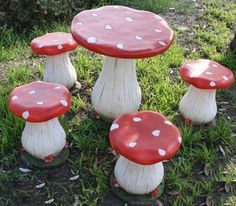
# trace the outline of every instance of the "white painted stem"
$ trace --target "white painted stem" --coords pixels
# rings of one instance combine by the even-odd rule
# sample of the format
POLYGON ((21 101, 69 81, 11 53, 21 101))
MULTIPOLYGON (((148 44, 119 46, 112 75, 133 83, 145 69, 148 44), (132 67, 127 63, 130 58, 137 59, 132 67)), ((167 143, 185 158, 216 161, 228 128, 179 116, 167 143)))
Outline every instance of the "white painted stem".
POLYGON ((135 163, 129 160, 122 156, 120 156, 115 166, 114 174, 119 186, 129 193, 138 195, 147 194, 155 190, 162 181, 164 174, 164 168, 162 162, 157 163, 152 165, 143 165, 135 163))
POLYGON ((44 159, 46 157, 50 155, 57 156, 63 149, 65 145, 66 141, 66 134, 64 130, 58 120, 58 118, 56 118, 43 122, 37 123, 27 122, 23 131, 21 141, 22 139, 22 145, 27 152, 33 156, 34 156, 40 159, 44 159))
POLYGON ((208 123, 214 120, 215 117, 217 112, 216 97, 216 89, 199 89, 195 87, 192 85, 190 85, 188 90, 181 100, 179 106, 179 110, 180 112, 184 117, 186 119, 192 120, 193 123, 198 124, 203 124, 208 123))
POLYGON ((69 53, 67 52, 65 52, 65 53, 57 55, 51 56, 46 56, 45 68, 45 72, 43 77, 43 81, 54 83, 59 83, 63 85, 68 88, 70 88, 73 86, 77 79, 77 75, 75 69, 72 64, 69 57, 69 53))
POLYGON ((114 119, 122 114, 129 112, 134 112, 138 110, 141 102, 141 92, 138 83, 136 75, 135 62, 133 59, 122 59, 109 57, 105 57, 104 68, 99 77, 93 89, 92 94, 92 104, 96 112, 103 117, 110 120, 114 120, 114 119))

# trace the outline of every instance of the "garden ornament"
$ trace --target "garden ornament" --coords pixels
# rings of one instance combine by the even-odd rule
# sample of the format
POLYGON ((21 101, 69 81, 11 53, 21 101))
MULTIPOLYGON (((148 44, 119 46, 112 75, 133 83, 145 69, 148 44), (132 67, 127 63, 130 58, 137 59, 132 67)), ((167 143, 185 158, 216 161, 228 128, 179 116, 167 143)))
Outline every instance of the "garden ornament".
POLYGON ((162 115, 156 112, 146 111, 123 114, 114 121, 110 129, 109 139, 114 151, 120 155, 119 159, 116 163, 114 171, 114 177, 112 177, 111 182, 113 191, 126 203, 139 204, 135 201, 139 201, 149 203, 156 200, 156 197, 160 196, 162 189, 162 184, 164 173, 162 161, 170 159, 177 151, 182 143, 181 135, 177 127, 162 115))
POLYGON ((160 16, 150 12, 137 10, 122 6, 105 6, 96 9, 83 11, 74 17, 71 28, 72 35, 78 44, 94 52, 105 55, 105 60, 104 67, 93 89, 91 98, 93 107, 97 113, 105 119, 112 120, 124 113, 130 112, 134 112, 138 110, 141 102, 141 91, 137 79, 134 59, 152 57, 164 52, 171 46, 173 39, 173 32, 169 27, 165 20, 160 16))
POLYGON ((54 33, 48 33, 42 36, 36 38, 31 41, 31 46, 33 53, 37 54, 46 55, 45 70, 43 77, 43 81, 54 83, 58 83, 63 85, 69 89, 74 86, 78 88, 81 84, 77 82, 77 75, 75 69, 72 64, 69 57, 69 52, 75 50, 78 46, 76 42, 71 35, 72 34, 61 32, 56 32, 54 33))
POLYGON ((9 103, 10 111, 15 115, 25 120, 26 122, 25 127, 23 131, 21 139, 23 148, 30 156, 35 157, 39 159, 49 163, 53 161, 61 152, 65 148, 66 144, 66 134, 63 128, 59 122, 58 117, 66 112, 70 109, 71 103, 71 95, 67 88, 57 83, 48 83, 40 81, 32 82, 32 83, 17 87, 11 93, 9 99, 9 103))
POLYGON ((185 63, 181 66, 180 73, 181 78, 185 81, 190 84, 187 93, 183 97, 180 102, 179 106, 179 110, 185 119, 185 124, 204 124, 209 123, 213 121, 217 113, 216 94, 216 89, 224 89, 230 87, 234 81, 234 77, 232 71, 214 61, 210 60, 202 59, 194 61, 189 61, 185 63))

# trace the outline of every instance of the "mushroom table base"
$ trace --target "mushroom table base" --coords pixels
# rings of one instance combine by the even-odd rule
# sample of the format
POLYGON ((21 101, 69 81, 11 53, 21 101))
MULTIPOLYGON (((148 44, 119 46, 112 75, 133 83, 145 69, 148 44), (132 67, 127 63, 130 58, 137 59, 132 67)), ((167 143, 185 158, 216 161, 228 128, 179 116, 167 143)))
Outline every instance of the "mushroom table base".
POLYGON ((60 54, 53 56, 48 56, 46 57, 45 68, 45 72, 43 77, 43 81, 54 83, 59 83, 63 85, 68 88, 70 88, 73 86, 77 79, 77 75, 75 69, 70 60, 68 51, 67 53, 60 54))
POLYGON ((105 57, 104 68, 97 81, 93 89, 92 96, 92 104, 96 112, 102 117, 108 120, 113 120, 119 116, 125 113, 129 113, 134 112, 138 110, 141 102, 141 93, 139 85, 137 79, 136 75, 135 62, 133 59, 124 59, 109 57, 105 57))
POLYGON ((204 124, 211 123, 214 119, 216 115, 217 111, 216 98, 215 100, 216 94, 216 90, 214 89, 205 89, 205 90, 197 88, 192 85, 190 85, 188 90, 186 94, 185 94, 180 102, 179 107, 180 112, 183 116, 185 119, 185 123, 188 124, 204 124))
POLYGON ((57 167, 65 163, 65 162, 68 158, 70 153, 69 148, 67 148, 65 147, 58 156, 54 157, 54 160, 51 162, 46 162, 43 160, 37 158, 31 155, 25 151, 22 152, 21 156, 21 160, 23 164, 30 168, 37 168, 44 169, 57 167))
POLYGON ((116 195, 125 203, 127 203, 133 205, 142 205, 144 206, 156 203, 163 192, 164 186, 164 181, 162 181, 158 187, 155 190, 148 194, 143 195, 139 195, 131 194, 127 192, 118 185, 114 175, 111 175, 110 180, 111 189, 115 195, 116 195))

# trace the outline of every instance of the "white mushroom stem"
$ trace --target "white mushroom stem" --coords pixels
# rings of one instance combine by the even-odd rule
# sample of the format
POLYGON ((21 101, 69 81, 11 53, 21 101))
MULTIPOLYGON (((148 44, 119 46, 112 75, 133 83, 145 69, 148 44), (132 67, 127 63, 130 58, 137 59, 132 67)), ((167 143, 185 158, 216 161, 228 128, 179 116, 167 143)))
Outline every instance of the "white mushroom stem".
POLYGON ((162 163, 161 162, 151 165, 143 165, 135 163, 129 160, 122 156, 121 155, 116 163, 114 173, 116 179, 119 186, 129 193, 138 195, 147 194, 155 190, 161 182, 163 178, 164 174, 164 168, 162 163))
POLYGON ((141 101, 141 93, 139 85, 137 81, 135 65, 135 61, 132 59, 125 59, 106 57, 105 58, 104 68, 99 77, 93 89, 92 94, 92 104, 96 112, 103 117, 107 119, 112 120, 124 113, 137 111, 140 105, 141 101))
POLYGON ((208 123, 214 120, 215 117, 217 112, 217 107, 215 98, 216 96, 216 89, 199 89, 195 87, 192 85, 190 85, 187 92, 180 101, 179 108, 180 113, 184 116, 185 119, 188 119, 192 121, 192 123, 199 124, 203 124, 208 123))
POLYGON ((45 68, 45 72, 43 77, 43 81, 54 83, 59 83, 63 85, 68 88, 70 88, 73 86, 77 79, 77 75, 75 69, 72 64, 69 57, 69 53, 67 52, 61 54, 52 56, 46 56, 45 68))
POLYGON ((33 156, 34 156, 40 159, 43 159, 49 155, 56 156, 61 152, 65 145, 66 141, 66 135, 64 130, 58 120, 58 118, 56 118, 43 122, 37 123, 27 122, 23 131, 21 141, 22 139, 22 145, 27 152, 33 156))

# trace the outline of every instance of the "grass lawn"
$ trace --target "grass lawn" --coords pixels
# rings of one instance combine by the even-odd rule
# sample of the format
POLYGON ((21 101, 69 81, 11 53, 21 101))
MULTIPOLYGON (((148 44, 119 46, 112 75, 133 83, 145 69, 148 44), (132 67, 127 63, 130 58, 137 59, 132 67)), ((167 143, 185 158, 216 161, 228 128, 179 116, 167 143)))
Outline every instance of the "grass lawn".
MULTIPOLYGON (((176 41, 170 49, 163 55, 152 58, 137 61, 137 73, 142 93, 142 102, 140 110, 152 110, 160 112, 174 122, 181 129, 183 142, 180 150, 169 162, 164 163, 165 171, 165 185, 164 192, 160 199, 164 206, 197 206, 201 205, 214 206, 236 206, 236 84, 231 89, 217 92, 218 111, 216 126, 185 126, 178 113, 178 104, 182 96, 186 91, 188 86, 181 81, 178 74, 178 70, 181 64, 188 59, 207 58, 215 60, 231 69, 236 75, 236 56, 227 51, 228 45, 233 36, 233 26, 236 22, 236 5, 234 0, 199 0, 197 5, 185 5, 188 9, 188 14, 182 14, 177 8, 172 13, 177 17, 181 15, 192 16, 192 22, 183 21, 185 26, 178 24, 178 19, 170 19, 170 24, 175 31, 176 41)), ((61 24, 56 24, 35 29, 28 35, 16 35, 13 31, 2 27, 0 33, 0 185, 0 205, 43 205, 45 201, 55 198, 51 205, 67 205, 96 206, 102 203, 109 189, 109 177, 113 169, 116 159, 112 153, 108 139, 110 123, 94 117, 90 102, 90 96, 92 88, 101 70, 103 62, 102 57, 81 48, 77 49, 71 56, 78 75, 78 80, 82 83, 82 88, 79 94, 73 96, 71 110, 59 119, 67 133, 68 140, 71 144, 71 154, 66 164, 57 169, 39 170, 34 169, 30 172, 24 173, 19 170, 20 165, 20 137, 25 123, 11 114, 8 109, 8 96, 11 90, 17 86, 42 78, 43 69, 42 65, 43 61, 41 57, 33 55, 28 45, 31 39, 46 32, 55 31, 69 31, 69 25, 61 24), (69 179, 77 174, 81 177, 73 181, 69 179), (41 188, 34 187, 42 183, 47 183, 41 188)), ((162 15, 172 15, 170 11, 162 15)), ((142 8, 137 2, 134 6, 142 8)))

